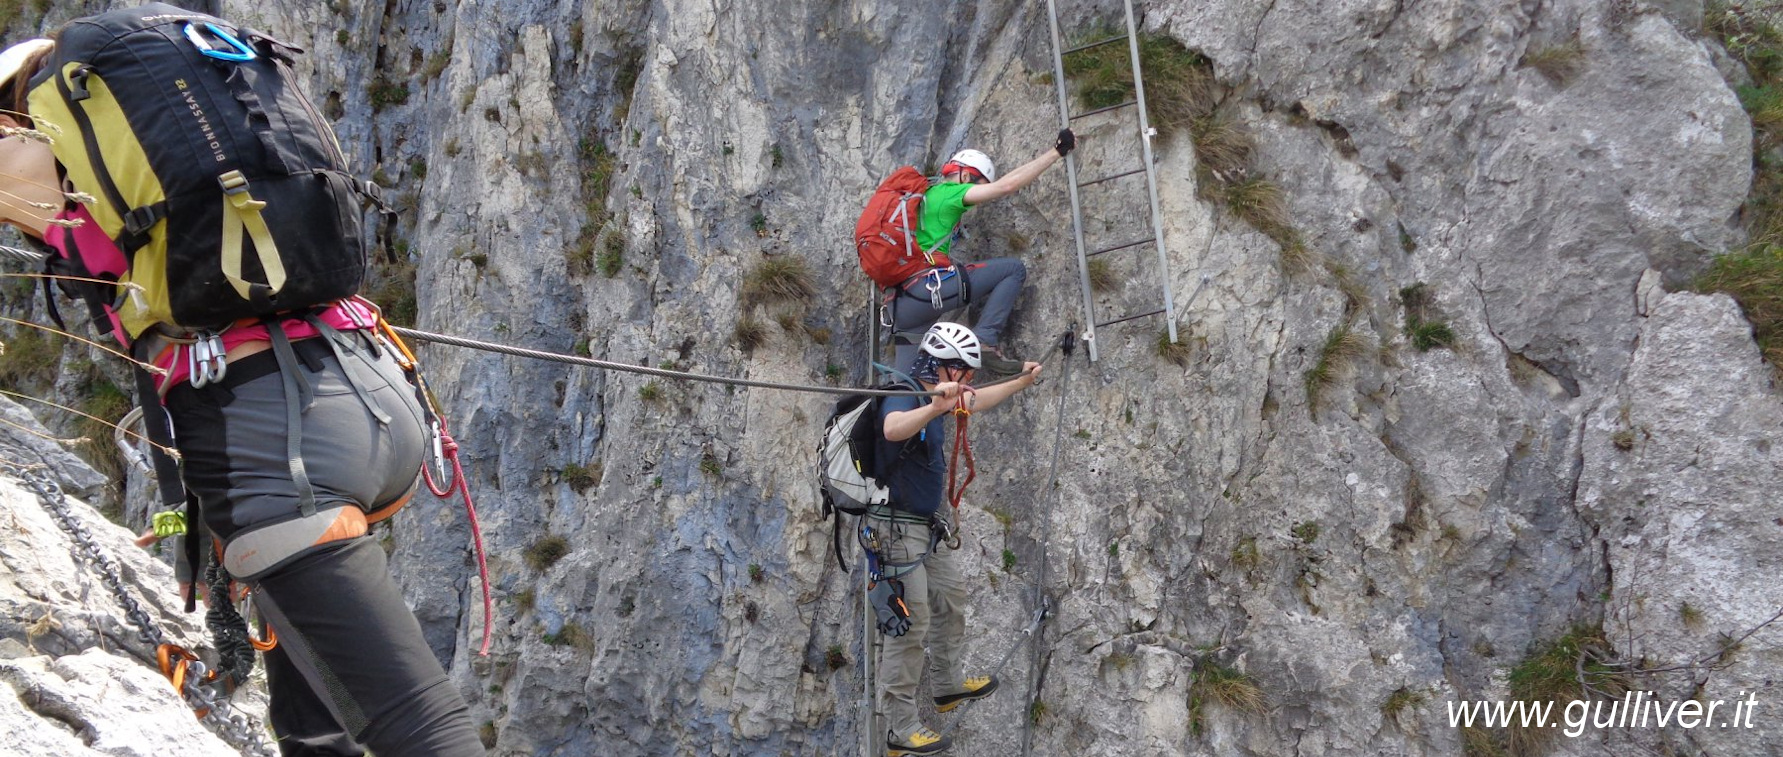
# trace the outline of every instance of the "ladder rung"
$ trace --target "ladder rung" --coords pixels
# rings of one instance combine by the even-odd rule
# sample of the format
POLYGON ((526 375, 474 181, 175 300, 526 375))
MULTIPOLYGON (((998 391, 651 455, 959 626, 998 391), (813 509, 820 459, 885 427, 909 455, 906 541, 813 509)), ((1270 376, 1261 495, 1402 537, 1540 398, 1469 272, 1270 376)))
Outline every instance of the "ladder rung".
POLYGON ((1102 113, 1126 107, 1132 106, 1137 104, 1137 100, 1133 100, 1088 111, 1070 116, 1071 121, 1102 113))
POLYGON ((1061 53, 1061 56, 1080 52, 1098 47, 1127 39, 1127 35, 1123 34, 1067 49, 1061 53))
POLYGON ((1079 187, 1085 187, 1137 174, 1144 173, 1146 169, 1142 168, 1132 170, 1080 183, 1079 187))
POLYGON ((1152 311, 1131 315, 1105 322, 1096 324, 1097 328, 1108 326, 1164 313, 1165 309, 1158 309, 1152 311))
POLYGON ((1112 247, 1100 249, 1086 254, 1086 257, 1091 257, 1109 252, 1121 250, 1146 244, 1155 242, 1155 238, 1151 237, 1147 237, 1136 241, 1112 247))

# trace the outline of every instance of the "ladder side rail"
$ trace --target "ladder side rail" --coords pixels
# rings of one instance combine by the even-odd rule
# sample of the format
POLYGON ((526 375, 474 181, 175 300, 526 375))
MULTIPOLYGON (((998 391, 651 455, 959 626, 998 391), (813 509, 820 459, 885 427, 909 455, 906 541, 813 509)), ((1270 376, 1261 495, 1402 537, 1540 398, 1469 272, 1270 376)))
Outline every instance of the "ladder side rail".
MULTIPOLYGON (((875 621, 876 617, 871 604, 868 572, 863 554, 858 563, 862 619, 861 653, 862 685, 860 696, 860 757, 879 757, 881 750, 877 740, 880 733, 877 705, 877 648, 879 640, 875 621)), ((866 374, 870 385, 876 385, 878 377, 873 364, 881 361, 880 350, 882 346, 881 293, 876 283, 869 279, 867 286, 869 294, 869 331, 868 362, 866 374)), ((894 358, 886 358, 883 362, 891 364, 894 358)), ((839 519, 845 517, 839 512, 833 515, 839 519)))
MULTIPOLYGON (((1082 211, 1078 184, 1075 154, 1069 154, 1064 157, 1067 174, 1067 184, 1072 212, 1074 240, 1080 275, 1080 285, 1084 308, 1084 322, 1090 325, 1082 337, 1087 344, 1089 358, 1094 363, 1098 358, 1095 331, 1096 320, 1084 240, 1082 211)), ((1047 6, 1053 55, 1055 88, 1058 100, 1061 128, 1069 128, 1071 123, 1062 52, 1062 46, 1055 0, 1047 0, 1047 6)))
MULTIPOLYGON (((1134 17, 1132 0, 1124 0, 1125 16, 1138 113, 1138 126, 1150 205, 1150 211, 1158 258, 1160 283, 1163 296, 1168 338, 1173 343, 1177 342, 1176 320, 1168 264, 1168 254, 1164 241, 1152 145, 1152 141, 1155 131, 1150 125, 1141 66, 1139 39, 1134 17)), ((1090 355, 1095 356, 1093 341, 1090 355)), ((1084 277, 1087 283, 1087 268, 1084 277)))

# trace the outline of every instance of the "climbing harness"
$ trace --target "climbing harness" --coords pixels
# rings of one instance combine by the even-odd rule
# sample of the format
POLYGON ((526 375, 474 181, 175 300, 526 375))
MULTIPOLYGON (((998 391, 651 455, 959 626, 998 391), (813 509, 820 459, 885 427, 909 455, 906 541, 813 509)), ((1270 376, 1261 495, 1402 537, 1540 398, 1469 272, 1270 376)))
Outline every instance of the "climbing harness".
MULTIPOLYGON (((91 533, 71 512, 61 487, 36 465, 19 470, 21 479, 35 493, 45 509, 76 546, 75 557, 93 568, 137 630, 137 638, 153 649, 161 671, 204 723, 222 739, 244 753, 275 754, 261 732, 245 715, 230 708, 218 689, 226 684, 223 673, 209 670, 195 653, 169 641, 161 628, 133 597, 125 586, 118 563, 98 545, 91 533)), ((219 668, 228 669, 228 651, 220 649, 226 658, 219 668)), ((228 605, 226 598, 214 602, 219 605, 228 605)))

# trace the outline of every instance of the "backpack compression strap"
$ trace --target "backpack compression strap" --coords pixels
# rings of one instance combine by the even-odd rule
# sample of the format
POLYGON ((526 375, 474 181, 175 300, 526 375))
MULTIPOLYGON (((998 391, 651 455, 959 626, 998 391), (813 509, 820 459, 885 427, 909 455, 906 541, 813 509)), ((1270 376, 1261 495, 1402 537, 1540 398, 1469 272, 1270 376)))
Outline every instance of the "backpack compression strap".
POLYGON ((286 280, 286 274, 270 231, 260 211, 266 207, 266 202, 253 199, 248 190, 248 180, 238 171, 231 171, 218 177, 224 192, 221 271, 243 300, 253 300, 252 293, 255 287, 264 287, 267 296, 278 294, 286 280), (242 277, 242 235, 244 228, 252 241, 267 281, 263 284, 248 281, 242 277))

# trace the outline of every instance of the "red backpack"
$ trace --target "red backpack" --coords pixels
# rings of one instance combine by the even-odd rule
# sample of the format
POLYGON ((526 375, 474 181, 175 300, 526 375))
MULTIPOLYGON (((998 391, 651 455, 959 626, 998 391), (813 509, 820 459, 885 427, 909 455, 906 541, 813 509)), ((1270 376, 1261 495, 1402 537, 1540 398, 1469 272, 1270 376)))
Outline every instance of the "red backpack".
POLYGON ((923 249, 917 244, 915 231, 920 223, 921 204, 930 185, 927 178, 912 166, 905 166, 898 169, 878 186, 858 221, 855 235, 860 262, 865 273, 882 287, 895 287, 919 272, 931 267, 952 265, 948 256, 923 249))

